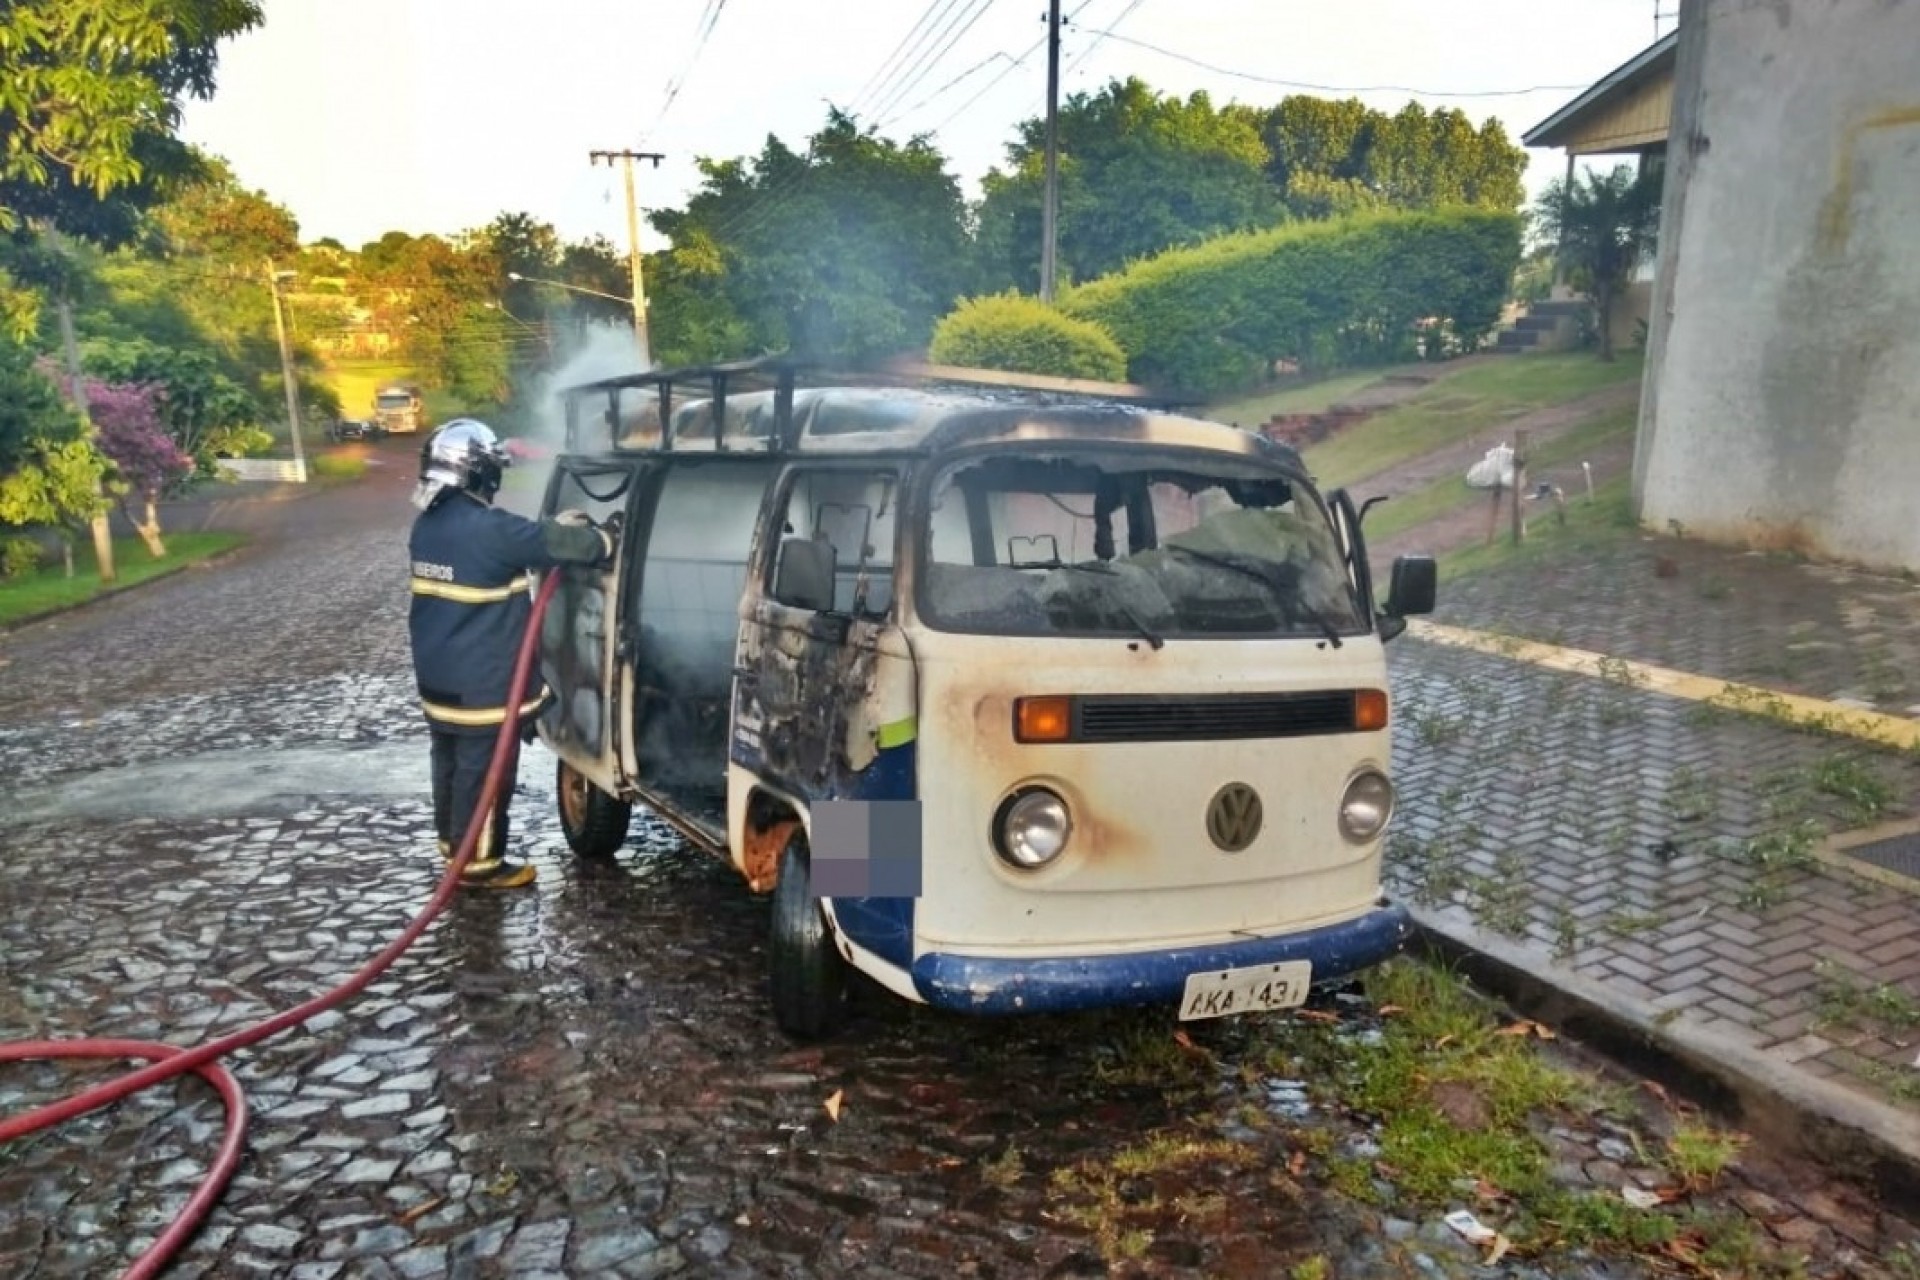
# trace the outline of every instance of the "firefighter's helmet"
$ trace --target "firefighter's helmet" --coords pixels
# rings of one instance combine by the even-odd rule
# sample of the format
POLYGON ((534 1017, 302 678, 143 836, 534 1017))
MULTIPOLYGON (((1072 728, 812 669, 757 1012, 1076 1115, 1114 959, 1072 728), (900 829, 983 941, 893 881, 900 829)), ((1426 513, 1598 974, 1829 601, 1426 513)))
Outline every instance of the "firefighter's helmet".
POLYGON ((458 418, 443 425, 430 436, 421 449, 419 482, 413 501, 422 509, 430 508, 444 493, 464 490, 489 503, 500 488, 503 471, 512 461, 494 432, 486 424, 471 418, 458 418))

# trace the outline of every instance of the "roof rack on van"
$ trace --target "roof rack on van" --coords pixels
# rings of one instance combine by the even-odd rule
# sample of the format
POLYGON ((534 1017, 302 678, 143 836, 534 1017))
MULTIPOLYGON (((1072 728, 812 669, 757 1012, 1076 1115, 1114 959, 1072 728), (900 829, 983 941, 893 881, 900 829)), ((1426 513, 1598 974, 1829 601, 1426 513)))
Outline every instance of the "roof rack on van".
POLYGON ((606 395, 610 425, 617 422, 620 392, 631 389, 653 392, 658 400, 660 452, 673 448, 672 406, 676 386, 711 397, 716 448, 724 448, 725 403, 729 395, 771 390, 775 396, 773 428, 765 438, 768 451, 789 451, 797 446, 792 408, 796 386, 965 388, 1020 393, 1050 400, 1082 400, 1168 411, 1204 403, 1203 398, 1137 384, 1089 380, 929 363, 903 357, 854 366, 831 366, 783 353, 746 359, 635 372, 564 388, 567 449, 578 449, 579 404, 589 396, 606 395))

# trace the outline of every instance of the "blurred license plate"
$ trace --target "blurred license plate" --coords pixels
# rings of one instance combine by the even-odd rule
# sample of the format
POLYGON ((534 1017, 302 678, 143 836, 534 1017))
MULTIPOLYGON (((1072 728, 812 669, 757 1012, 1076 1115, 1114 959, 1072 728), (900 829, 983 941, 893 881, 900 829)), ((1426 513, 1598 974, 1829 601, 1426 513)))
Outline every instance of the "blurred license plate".
POLYGON ((1266 965, 1193 973, 1186 981, 1179 1017, 1182 1022, 1243 1013, 1294 1008, 1304 1003, 1311 983, 1311 961, 1293 961, 1266 965))

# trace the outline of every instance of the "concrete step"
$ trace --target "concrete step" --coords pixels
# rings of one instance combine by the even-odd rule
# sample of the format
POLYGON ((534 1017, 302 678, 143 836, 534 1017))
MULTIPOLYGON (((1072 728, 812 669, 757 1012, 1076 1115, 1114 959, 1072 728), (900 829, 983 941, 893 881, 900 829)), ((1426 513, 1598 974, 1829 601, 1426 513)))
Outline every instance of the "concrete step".
POLYGON ((1528 316, 1576 317, 1591 309, 1593 303, 1584 299, 1568 299, 1566 300, 1544 300, 1530 304, 1527 309, 1528 316))

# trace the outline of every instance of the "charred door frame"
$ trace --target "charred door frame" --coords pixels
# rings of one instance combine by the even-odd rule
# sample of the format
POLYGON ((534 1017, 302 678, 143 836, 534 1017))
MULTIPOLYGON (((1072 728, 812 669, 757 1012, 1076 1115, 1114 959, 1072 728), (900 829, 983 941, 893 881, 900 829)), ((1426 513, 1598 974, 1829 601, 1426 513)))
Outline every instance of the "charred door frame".
MULTIPOLYGON (((625 614, 628 601, 638 596, 640 556, 632 551, 637 533, 642 532, 638 512, 650 489, 657 489, 657 481, 649 473, 658 469, 650 459, 629 456, 563 455, 555 461, 541 505, 543 519, 556 514, 564 485, 571 479, 575 487, 591 498, 595 495, 579 478, 618 477, 626 499, 621 509, 622 535, 617 569, 613 576, 613 599, 607 602, 608 623, 603 641, 610 654, 603 650, 605 687, 600 688, 604 731, 599 763, 611 762, 612 778, 623 787, 632 777, 630 735, 625 732, 625 705, 630 699, 630 680, 622 665, 629 655, 625 614)), ((597 581, 606 571, 563 565, 555 571, 563 575, 593 573, 597 581)))
MULTIPOLYGON (((754 615, 752 625, 765 631, 781 625, 764 617, 769 608, 807 616, 806 631, 810 639, 844 651, 856 626, 863 623, 882 628, 901 626, 907 595, 901 590, 903 553, 911 554, 914 542, 910 494, 918 487, 914 456, 890 452, 861 455, 828 455, 790 459, 766 497, 749 569, 754 615), (820 473, 891 474, 894 478, 894 527, 891 562, 895 585, 886 612, 879 616, 857 615, 832 609, 806 611, 778 602, 772 593, 785 520, 799 479, 820 473)), ((839 790, 833 745, 845 732, 845 707, 840 699, 832 699, 835 714, 827 729, 828 755, 823 766, 823 784, 795 777, 776 766, 766 744, 771 726, 763 720, 767 708, 759 693, 769 659, 765 634, 750 666, 743 653, 746 640, 743 630, 740 657, 735 661, 735 722, 743 703, 752 702, 763 714, 757 772, 769 785, 809 802, 834 795, 839 790)))

